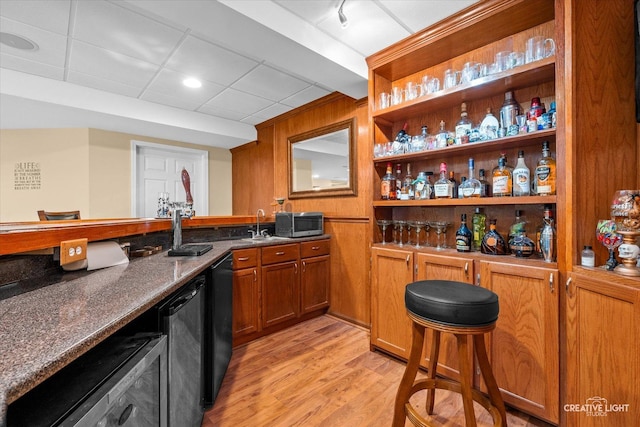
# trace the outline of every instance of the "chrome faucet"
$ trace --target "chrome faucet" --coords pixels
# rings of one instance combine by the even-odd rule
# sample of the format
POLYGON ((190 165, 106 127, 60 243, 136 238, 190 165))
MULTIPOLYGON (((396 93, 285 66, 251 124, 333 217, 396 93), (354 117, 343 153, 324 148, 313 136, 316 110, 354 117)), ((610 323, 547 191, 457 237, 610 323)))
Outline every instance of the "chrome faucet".
MULTIPOLYGON (((259 209, 257 210, 256 219, 256 231, 250 230, 249 231, 251 234, 253 239, 256 239, 265 237, 265 234, 260 232, 259 223, 261 214, 264 219, 265 217, 265 213, 263 209, 259 209)), ((262 230, 265 232, 268 230, 262 230)))

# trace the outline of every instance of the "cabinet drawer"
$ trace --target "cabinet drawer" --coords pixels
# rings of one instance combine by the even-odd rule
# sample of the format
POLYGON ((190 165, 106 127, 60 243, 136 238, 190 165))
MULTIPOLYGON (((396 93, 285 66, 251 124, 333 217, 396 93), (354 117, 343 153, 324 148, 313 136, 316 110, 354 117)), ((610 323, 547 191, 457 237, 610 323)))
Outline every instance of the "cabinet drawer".
POLYGON ((248 249, 241 249, 233 251, 233 269, 235 270, 257 266, 258 256, 258 248, 252 248, 248 249))
POLYGON ((300 242, 300 253, 301 258, 305 258, 318 256, 325 255, 329 254, 330 244, 330 240, 316 240, 318 241, 300 242))
POLYGON ((262 248, 262 264, 265 265, 282 262, 297 260, 299 255, 299 244, 286 244, 284 245, 280 245, 262 248))

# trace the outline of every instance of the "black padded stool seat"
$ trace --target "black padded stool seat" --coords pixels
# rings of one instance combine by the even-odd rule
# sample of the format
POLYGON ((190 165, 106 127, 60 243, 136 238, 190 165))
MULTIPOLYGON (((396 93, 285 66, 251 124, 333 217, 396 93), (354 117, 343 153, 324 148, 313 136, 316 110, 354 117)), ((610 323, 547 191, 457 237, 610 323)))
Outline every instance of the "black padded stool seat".
POLYGON ((407 285, 405 293, 405 304, 408 311, 423 319, 448 325, 463 326, 479 326, 494 323, 498 317, 499 307, 497 295, 490 290, 460 282, 440 280, 426 280, 412 283, 407 285))
POLYGON ((404 427, 407 417, 414 426, 429 426, 434 425, 433 421, 424 417, 424 412, 429 416, 434 413, 435 389, 442 389, 459 393, 462 397, 466 426, 476 427, 476 423, 473 402, 477 402, 489 412, 494 422, 494 427, 501 427, 507 425, 505 406, 489 362, 485 345, 484 334, 492 332, 495 328, 499 310, 498 296, 490 290, 465 283, 443 280, 426 280, 407 284, 405 292, 405 303, 408 317, 412 320, 412 340, 410 353, 404 375, 399 385, 394 408, 393 427, 404 427), (443 332, 455 335, 458 354, 459 381, 436 377, 440 344, 440 337, 443 332), (416 381, 416 375, 421 363, 426 329, 432 330, 431 346, 427 368, 427 377, 416 381), (474 387, 473 360, 469 356, 471 345, 487 389, 488 397, 474 387), (425 409, 422 413, 410 402, 411 396, 421 390, 427 390, 425 409))

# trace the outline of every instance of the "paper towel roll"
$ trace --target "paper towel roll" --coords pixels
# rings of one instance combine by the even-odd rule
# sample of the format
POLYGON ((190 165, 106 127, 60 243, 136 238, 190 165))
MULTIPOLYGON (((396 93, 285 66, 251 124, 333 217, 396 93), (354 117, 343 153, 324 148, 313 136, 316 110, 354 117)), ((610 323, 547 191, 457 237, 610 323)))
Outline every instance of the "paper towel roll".
POLYGON ((87 270, 92 270, 124 264, 128 264, 129 260, 118 243, 114 241, 105 241, 101 242, 92 242, 88 244, 86 258, 85 260, 78 261, 63 266, 63 269, 67 271, 72 271, 87 268, 87 270))

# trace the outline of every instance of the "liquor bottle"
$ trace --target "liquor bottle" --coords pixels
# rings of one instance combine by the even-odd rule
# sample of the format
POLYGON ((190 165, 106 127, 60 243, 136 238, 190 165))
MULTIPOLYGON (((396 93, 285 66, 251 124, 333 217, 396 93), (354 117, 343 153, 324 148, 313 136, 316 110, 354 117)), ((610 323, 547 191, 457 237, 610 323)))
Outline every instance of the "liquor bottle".
POLYGON ((490 108, 488 108, 487 113, 480 126, 480 136, 481 140, 490 140, 498 138, 498 130, 500 127, 498 120, 492 113, 490 108))
POLYGON ((501 157, 498 162, 498 167, 494 169, 492 191, 493 189, 493 197, 508 197, 512 195, 512 188, 513 184, 511 172, 506 168, 506 158, 501 157))
POLYGON ((545 262, 554 262, 556 259, 556 232, 552 215, 551 209, 545 209, 544 211, 543 226, 540 235, 539 245, 542 256, 545 262))
POLYGON ((496 227, 497 219, 490 219, 490 227, 489 231, 485 234, 482 240, 481 248, 481 252, 486 254, 497 255, 507 255, 507 246, 505 241, 503 237, 497 232, 496 227))
POLYGON ((408 162, 406 168, 407 171, 402 183, 400 198, 400 200, 409 200, 414 199, 413 178, 411 174, 411 166, 408 162))
POLYGON ((556 194, 556 162, 550 154, 549 144, 548 140, 543 142, 542 156, 539 160, 535 172, 537 194, 541 196, 548 195, 552 195, 556 194))
POLYGON ((456 232, 456 248, 458 252, 471 252, 472 234, 468 227, 467 228, 466 219, 467 219, 466 214, 462 213, 461 216, 461 224, 459 228, 456 232))
POLYGON ((486 180, 485 171, 484 169, 480 169, 479 172, 479 180, 481 184, 481 193, 480 197, 492 197, 492 188, 490 183, 486 180))
POLYGON ((436 135, 436 148, 442 148, 447 147, 448 143, 448 132, 445 128, 445 124, 444 120, 441 120, 440 124, 440 128, 436 135))
POLYGON ((463 198, 480 197, 482 196, 482 185, 480 181, 475 178, 475 172, 474 159, 470 157, 468 161, 469 173, 469 177, 464 183, 460 184, 458 191, 463 198))
POLYGON ((417 178, 413 181, 414 195, 415 200, 425 200, 430 198, 430 188, 427 181, 427 177, 426 173, 421 171, 418 174, 417 178))
POLYGON ((458 187, 457 196, 457 198, 462 199, 463 197, 463 195, 460 189, 467 180, 467 178, 466 176, 462 176, 460 179, 460 183, 458 187))
POLYGON ((447 170, 446 163, 442 162, 440 165, 440 177, 434 184, 434 190, 435 198, 453 198, 453 184, 447 177, 447 170))
POLYGON ((526 221, 522 218, 520 210, 516 210, 514 223, 511 225, 509 233, 509 251, 517 257, 529 257, 535 252, 535 243, 526 235, 526 221))
POLYGON ((475 212, 472 218, 473 244, 473 249, 477 251, 481 249, 482 240, 486 232, 486 215, 483 213, 481 208, 475 207, 475 212))
POLYGON ((429 187, 429 198, 431 199, 435 199, 435 191, 434 184, 432 179, 433 173, 432 171, 428 171, 426 172, 427 180, 427 184, 429 187))
POLYGON ((387 163, 386 173, 383 177, 381 181, 381 200, 392 200, 390 196, 391 192, 391 188, 395 186, 396 179, 392 172, 392 163, 387 163))
POLYGON ((449 180, 451 181, 453 188, 453 193, 452 197, 454 198, 458 198, 458 183, 455 178, 455 172, 453 171, 449 171, 449 180))
POLYGON ((469 137, 472 128, 472 124, 468 117, 466 106, 466 103, 462 103, 461 108, 461 115, 460 120, 456 123, 455 128, 455 145, 464 144, 469 143, 469 137))
POLYGON ((392 193, 394 201, 395 200, 399 200, 401 195, 402 183, 401 168, 401 164, 397 163, 396 166, 395 177, 395 181, 393 185, 392 193))
POLYGON ((513 196, 529 196, 531 191, 530 172, 529 168, 525 165, 524 153, 521 149, 518 153, 518 160, 516 166, 513 171, 513 196))
POLYGON ((402 129, 398 132, 394 141, 392 145, 393 154, 401 154, 409 152, 409 145, 411 138, 406 131, 408 125, 409 124, 405 122, 402 129))

